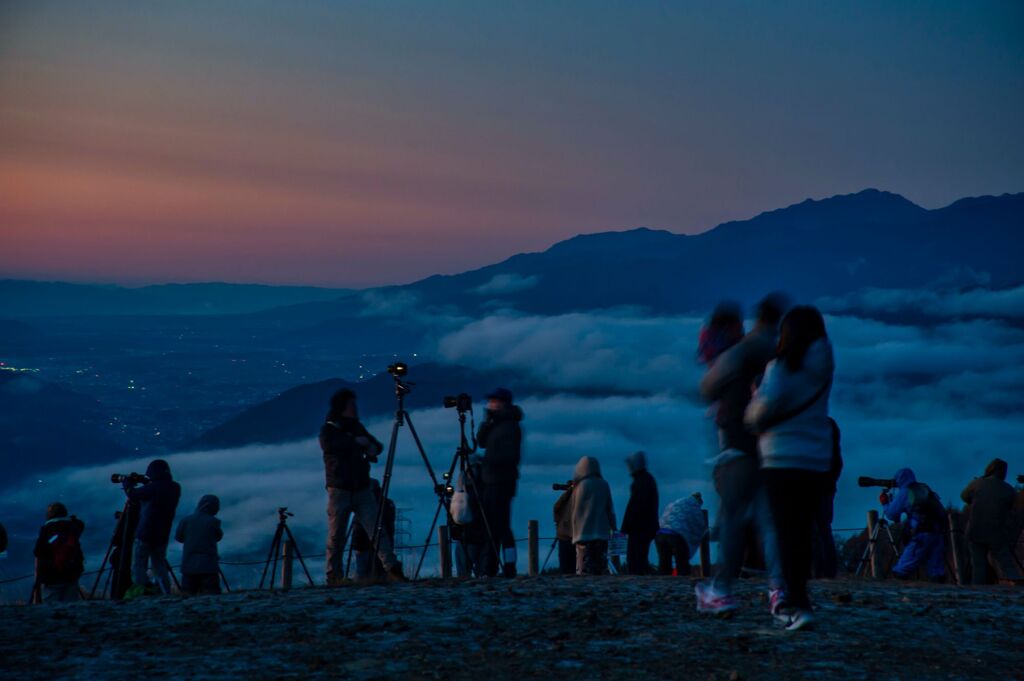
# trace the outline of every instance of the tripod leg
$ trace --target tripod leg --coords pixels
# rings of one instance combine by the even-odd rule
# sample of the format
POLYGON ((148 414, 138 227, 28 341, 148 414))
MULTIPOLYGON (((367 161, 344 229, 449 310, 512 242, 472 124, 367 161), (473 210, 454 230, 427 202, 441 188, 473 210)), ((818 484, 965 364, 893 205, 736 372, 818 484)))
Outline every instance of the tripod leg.
POLYGON ((438 503, 432 523, 429 531, 415 572, 413 577, 413 581, 417 580, 428 549, 430 544, 430 539, 437 524, 441 509, 443 505, 443 497, 438 503))
POLYGON ((220 578, 222 581, 226 591, 230 594, 231 590, 228 581, 222 569, 218 566, 218 571, 220 578))
POLYGON ((476 482, 475 477, 467 466, 466 473, 467 479, 478 502, 477 506, 483 521, 487 538, 494 552, 496 563, 500 569, 502 564, 501 551, 498 544, 495 539, 490 522, 483 507, 482 498, 479 487, 476 482))
POLYGON ((106 570, 113 548, 113 538, 109 544, 99 571, 92 587, 87 598, 91 600, 94 598, 97 588, 106 570))
POLYGON ((178 579, 177 578, 169 561, 165 555, 164 560, 166 569, 179 593, 181 592, 181 587, 178 579))
POLYGON ((542 575, 546 568, 550 558, 558 545, 559 540, 556 536, 549 550, 540 571, 542 575))
POLYGON ((292 547, 295 552, 295 554, 301 565, 306 576, 310 586, 314 586, 314 582, 305 562, 298 544, 287 525, 283 525, 283 529, 287 534, 292 547))
POLYGON ((344 578, 348 580, 350 571, 353 554, 352 538, 354 531, 355 525, 358 521, 358 518, 353 517, 345 536, 345 545, 348 549, 347 557, 344 572, 344 578))
POLYGON ((428 458, 414 425, 408 412, 404 412, 404 420, 408 424, 409 430, 413 437, 414 441, 424 463, 430 477, 435 487, 439 484, 434 470, 428 458))
POLYGON ((389 494, 397 442, 398 431, 404 418, 404 410, 400 408, 396 413, 392 429, 381 486, 381 496, 378 503, 377 515, 372 538, 372 548, 374 556, 378 555, 381 537, 383 532, 384 512, 389 494))
MULTIPOLYGON (((267 576, 267 572, 274 558, 279 550, 279 545, 281 532, 280 525, 279 525, 274 534, 264 567, 259 586, 258 589, 263 589, 264 582, 267 576)), ((271 574, 271 587, 272 589, 273 578, 273 574, 271 574)), ((276 560, 275 562, 275 572, 276 570, 276 560)))

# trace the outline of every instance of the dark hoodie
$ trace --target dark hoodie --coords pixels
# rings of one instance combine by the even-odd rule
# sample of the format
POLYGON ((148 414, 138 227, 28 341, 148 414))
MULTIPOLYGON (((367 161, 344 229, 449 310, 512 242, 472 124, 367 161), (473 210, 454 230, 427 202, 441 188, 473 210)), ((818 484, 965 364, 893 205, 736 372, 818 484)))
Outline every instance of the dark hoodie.
POLYGON ((521 454, 522 431, 520 424, 523 418, 523 413, 519 407, 514 405, 508 405, 496 411, 489 411, 486 421, 480 426, 477 437, 479 445, 485 449, 481 469, 481 476, 485 485, 503 482, 511 482, 518 479, 521 454))
POLYGON ((961 499, 970 506, 966 537, 973 542, 990 545, 1000 545, 1008 541, 1012 519, 1012 510, 1016 491, 1005 480, 1008 466, 1006 462, 997 458, 990 462, 986 468, 983 477, 972 480, 961 493, 961 499))
POLYGON ((136 536, 141 542, 152 545, 166 545, 170 537, 170 533, 181 492, 180 485, 173 481, 169 465, 163 460, 154 460, 147 468, 146 475, 151 481, 140 487, 127 489, 128 498, 141 504, 136 536))
POLYGON ((223 537, 220 520, 215 517, 219 511, 220 503, 216 495, 204 495, 199 501, 195 512, 180 521, 175 534, 175 539, 183 544, 181 570, 182 574, 189 575, 217 574, 219 569, 219 559, 217 544, 223 537))
POLYGON ((653 538, 659 530, 659 501, 656 481, 647 469, 646 457, 643 452, 636 452, 625 460, 633 478, 630 490, 630 495, 622 521, 621 531, 628 535, 653 538))
POLYGON ((943 528, 941 524, 945 514, 938 496, 926 484, 918 482, 913 471, 908 468, 901 468, 893 475, 897 490, 890 503, 884 507, 884 514, 891 522, 899 522, 903 513, 907 514, 910 531, 914 533, 925 532, 940 532, 943 528))

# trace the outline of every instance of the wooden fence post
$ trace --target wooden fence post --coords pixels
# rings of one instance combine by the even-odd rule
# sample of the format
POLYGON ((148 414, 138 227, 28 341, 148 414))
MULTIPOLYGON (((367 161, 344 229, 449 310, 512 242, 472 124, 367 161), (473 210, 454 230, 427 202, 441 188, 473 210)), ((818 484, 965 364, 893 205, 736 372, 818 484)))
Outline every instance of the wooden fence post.
POLYGON ((440 566, 441 578, 446 580, 452 578, 452 557, 450 543, 449 527, 446 525, 442 525, 437 528, 438 534, 438 541, 440 553, 440 566))
POLYGON ((281 576, 281 590, 288 590, 292 587, 293 564, 293 555, 291 542, 286 540, 281 543, 281 559, 282 563, 281 576))
POLYGON ((528 575, 534 577, 539 575, 539 524, 537 520, 528 520, 528 575))
POLYGON ((963 585, 961 565, 961 546, 958 535, 956 518, 951 510, 947 510, 947 514, 951 552, 952 556, 953 577, 957 585, 963 585))
POLYGON ((702 511, 705 531, 702 537, 699 550, 701 575, 704 579, 711 577, 710 543, 709 516, 708 510, 704 509, 702 511))
POLYGON ((877 553, 878 539, 880 535, 880 529, 878 525, 879 515, 877 510, 872 509, 867 512, 867 529, 868 535, 869 565, 872 578, 878 578, 878 557, 877 553))

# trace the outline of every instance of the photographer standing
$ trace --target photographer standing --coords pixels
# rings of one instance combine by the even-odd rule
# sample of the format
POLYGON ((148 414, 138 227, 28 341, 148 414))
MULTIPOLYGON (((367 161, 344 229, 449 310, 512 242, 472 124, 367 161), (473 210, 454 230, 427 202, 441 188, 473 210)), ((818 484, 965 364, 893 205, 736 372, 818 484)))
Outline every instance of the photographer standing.
POLYGON ((124 483, 125 492, 130 500, 140 504, 138 524, 136 530, 132 571, 133 586, 125 597, 142 595, 153 592, 154 586, 149 582, 147 569, 151 568, 157 581, 156 587, 164 594, 170 593, 170 583, 166 553, 172 526, 181 492, 180 485, 173 480, 169 465, 166 461, 158 459, 148 465, 145 477, 149 480, 137 488, 135 478, 129 477, 124 483))
POLYGON ((504 577, 516 577, 516 550, 511 524, 511 503, 516 493, 521 456, 522 434, 520 423, 524 415, 519 407, 513 404, 513 394, 505 388, 499 388, 489 395, 485 421, 481 424, 477 436, 478 444, 485 449, 481 467, 481 474, 483 485, 481 506, 491 534, 484 557, 485 575, 494 576, 498 573, 498 544, 502 547, 501 554, 502 570, 504 577))
POLYGON ((988 463, 983 477, 972 480, 961 493, 961 499, 970 506, 966 535, 969 542, 972 570, 972 583, 976 585, 985 584, 990 559, 1002 579, 1014 581, 1020 579, 1020 574, 1015 565, 1012 553, 1012 542, 1017 537, 1012 536, 1013 520, 1012 515, 1016 490, 1005 481, 1008 469, 1007 461, 997 458, 988 463))
POLYGON ((645 575, 649 573, 649 548, 659 530, 659 512, 658 491, 656 481, 647 469, 646 453, 638 451, 626 458, 627 467, 633 479, 630 489, 630 495, 623 518, 621 531, 627 535, 627 563, 628 573, 634 575, 645 575))
MULTIPOLYGON (((379 505, 370 484, 370 463, 376 461, 383 448, 380 442, 370 434, 358 419, 357 396, 351 389, 341 389, 332 396, 326 420, 320 431, 319 442, 322 449, 328 498, 328 533, 326 551, 326 575, 328 585, 340 585, 344 579, 343 553, 349 515, 354 512, 355 519, 370 537, 374 537, 379 505)), ((385 532, 379 537, 378 554, 390 581, 405 581, 401 565, 393 551, 391 537, 385 532)))
POLYGON ((610 485, 602 477, 599 462, 595 457, 583 456, 576 465, 574 473, 574 483, 572 493, 572 515, 573 541, 576 547, 577 563, 577 575, 604 575, 607 571, 607 552, 610 533, 616 530, 616 519, 613 507, 610 485))
POLYGON ((917 481, 914 472, 907 467, 897 471, 893 477, 898 490, 892 498, 885 492, 880 495, 879 500, 884 510, 884 515, 890 522, 899 522, 903 514, 907 515, 910 538, 892 571, 895 577, 909 580, 916 569, 923 565, 932 581, 942 582, 945 575, 945 543, 944 530, 946 522, 946 512, 937 494, 925 484, 917 481))

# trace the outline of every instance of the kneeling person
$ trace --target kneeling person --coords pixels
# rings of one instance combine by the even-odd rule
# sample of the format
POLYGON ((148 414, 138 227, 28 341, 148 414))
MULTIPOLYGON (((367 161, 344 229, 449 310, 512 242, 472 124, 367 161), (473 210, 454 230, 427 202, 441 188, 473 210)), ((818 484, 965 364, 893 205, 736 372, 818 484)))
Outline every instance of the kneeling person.
POLYGON ((894 479, 898 488, 892 500, 884 491, 880 497, 885 517, 892 522, 899 522, 904 512, 907 516, 910 538, 892 572, 899 579, 910 579, 918 567, 924 567, 930 579, 941 582, 945 575, 945 540, 943 532, 945 517, 945 511, 937 494, 926 485, 917 481, 912 469, 904 468, 896 472, 894 479))
POLYGON ((182 576, 181 588, 185 594, 217 594, 221 592, 220 586, 219 557, 217 544, 224 537, 220 520, 215 517, 219 510, 220 502, 216 495, 204 495, 200 500, 194 513, 184 518, 179 522, 175 536, 176 540, 183 544, 181 570, 182 576))

